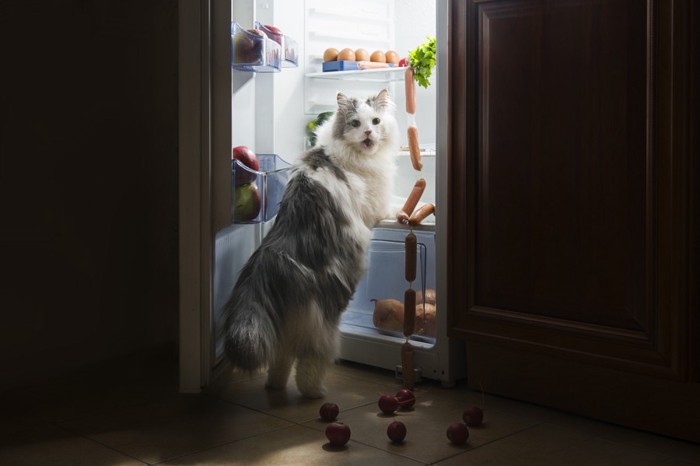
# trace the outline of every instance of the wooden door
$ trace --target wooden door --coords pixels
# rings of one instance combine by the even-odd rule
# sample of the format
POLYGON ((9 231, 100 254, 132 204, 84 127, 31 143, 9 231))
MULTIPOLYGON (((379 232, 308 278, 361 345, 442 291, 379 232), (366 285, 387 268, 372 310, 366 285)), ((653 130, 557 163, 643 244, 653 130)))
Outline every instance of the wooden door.
POLYGON ((620 0, 530 0, 454 1, 452 7, 450 67, 451 119, 448 296, 451 335, 466 339, 469 384, 488 391, 700 442, 700 358, 697 280, 698 160, 693 128, 697 129, 697 94, 691 82, 698 68, 690 53, 697 53, 697 6, 690 1, 620 0))

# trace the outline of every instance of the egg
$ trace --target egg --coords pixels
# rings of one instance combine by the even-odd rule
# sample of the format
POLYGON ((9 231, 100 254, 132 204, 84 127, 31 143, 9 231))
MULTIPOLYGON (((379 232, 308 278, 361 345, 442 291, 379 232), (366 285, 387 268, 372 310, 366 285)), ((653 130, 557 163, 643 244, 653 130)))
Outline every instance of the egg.
POLYGON ((380 50, 375 50, 371 55, 370 60, 373 62, 378 62, 385 63, 386 61, 385 53, 380 50))
POLYGON ((360 61, 369 61, 369 53, 367 50, 363 49, 359 49, 355 50, 355 60, 360 61))
POLYGON ((323 58, 324 63, 325 62, 330 61, 335 61, 337 58, 339 53, 337 49, 333 48, 329 48, 324 51, 323 58))
POLYGON ((340 61, 355 61, 356 57, 355 58, 355 53, 352 49, 348 48, 343 48, 339 53, 337 59, 340 61))
POLYGON ((391 50, 387 50, 385 54, 385 58, 387 63, 398 64, 398 63, 400 59, 399 54, 395 51, 391 50))

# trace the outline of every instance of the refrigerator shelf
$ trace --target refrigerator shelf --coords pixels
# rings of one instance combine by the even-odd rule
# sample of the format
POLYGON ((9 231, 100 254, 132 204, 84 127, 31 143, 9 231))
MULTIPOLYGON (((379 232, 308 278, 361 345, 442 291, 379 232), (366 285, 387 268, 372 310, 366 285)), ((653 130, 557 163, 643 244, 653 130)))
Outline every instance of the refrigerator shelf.
POLYGON ((260 167, 259 171, 252 170, 237 160, 232 160, 232 193, 231 214, 233 223, 263 223, 273 219, 276 215, 291 172, 291 164, 275 154, 257 154, 260 167))
POLYGON ((403 81, 406 67, 390 67, 390 68, 359 70, 353 70, 309 73, 305 74, 307 78, 320 79, 345 80, 349 80, 371 82, 382 82, 403 81))
POLYGON ((271 39, 245 29, 238 22, 232 22, 231 27, 232 54, 231 61, 233 69, 251 72, 279 72, 281 67, 282 58, 282 48, 281 44, 271 39))

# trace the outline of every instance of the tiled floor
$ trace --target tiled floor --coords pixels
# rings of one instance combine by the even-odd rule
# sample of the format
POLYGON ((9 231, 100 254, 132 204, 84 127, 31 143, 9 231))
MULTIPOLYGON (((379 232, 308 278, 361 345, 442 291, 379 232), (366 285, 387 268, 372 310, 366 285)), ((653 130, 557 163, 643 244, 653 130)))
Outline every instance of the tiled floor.
POLYGON ((144 366, 137 376, 97 381, 81 376, 13 395, 5 400, 0 428, 0 465, 128 466, 150 464, 179 465, 495 465, 582 465, 687 466, 700 464, 700 446, 618 427, 507 399, 475 393, 462 386, 446 390, 436 383, 424 382, 418 386, 416 408, 389 416, 380 415, 376 403, 380 393, 394 393, 401 386, 389 372, 344 363, 336 365, 327 381, 329 395, 323 400, 304 400, 291 382, 286 391, 267 391, 263 374, 252 379, 230 373, 202 395, 177 394, 175 365, 144 366), (324 436, 325 423, 318 419, 318 410, 323 401, 333 401, 341 407, 340 420, 351 426, 352 439, 344 449, 330 448, 324 436), (470 439, 464 447, 450 444, 444 432, 449 424, 460 421, 463 407, 485 403, 485 425, 470 429, 470 439), (408 432, 405 443, 392 445, 385 435, 387 425, 395 418, 405 422, 408 432))

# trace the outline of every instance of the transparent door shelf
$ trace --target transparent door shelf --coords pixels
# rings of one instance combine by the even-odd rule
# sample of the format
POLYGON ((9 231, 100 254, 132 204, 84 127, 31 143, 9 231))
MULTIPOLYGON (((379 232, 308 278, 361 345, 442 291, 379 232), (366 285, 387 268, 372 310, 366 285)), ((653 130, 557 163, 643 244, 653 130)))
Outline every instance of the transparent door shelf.
POLYGON ((263 223, 273 219, 276 215, 291 172, 291 165, 276 154, 257 154, 260 167, 259 171, 252 170, 237 160, 232 160, 232 222, 237 223, 263 223))

